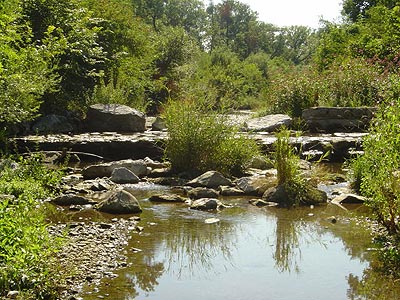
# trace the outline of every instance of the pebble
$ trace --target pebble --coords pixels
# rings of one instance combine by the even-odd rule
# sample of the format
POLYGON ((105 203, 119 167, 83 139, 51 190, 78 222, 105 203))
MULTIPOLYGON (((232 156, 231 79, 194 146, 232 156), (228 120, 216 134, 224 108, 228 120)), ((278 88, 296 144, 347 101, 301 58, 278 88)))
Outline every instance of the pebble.
MULTIPOLYGON (((112 223, 100 222, 74 222, 67 225, 71 229, 65 239, 67 240, 62 250, 59 252, 58 259, 62 268, 66 273, 66 281, 67 285, 64 290, 62 299, 82 299, 74 296, 81 292, 83 286, 87 284, 96 286, 104 276, 114 278, 119 276, 112 272, 120 267, 125 267, 128 265, 126 261, 127 257, 121 254, 128 243, 132 230, 142 231, 144 227, 136 228, 136 219, 130 219, 128 220, 115 218, 112 223)), ((48 227, 51 235, 64 237, 65 224, 57 224, 48 227)))

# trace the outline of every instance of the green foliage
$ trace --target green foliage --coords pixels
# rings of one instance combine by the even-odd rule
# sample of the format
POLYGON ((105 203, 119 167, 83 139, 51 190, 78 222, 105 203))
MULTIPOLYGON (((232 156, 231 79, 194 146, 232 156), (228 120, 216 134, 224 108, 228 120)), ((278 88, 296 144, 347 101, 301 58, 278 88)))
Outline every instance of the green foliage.
POLYGON ((54 255, 60 244, 60 240, 54 240, 47 232, 44 207, 39 204, 38 200, 49 196, 61 177, 59 172, 49 170, 42 166, 40 158, 35 156, 27 160, 20 160, 17 169, 13 169, 3 161, 4 166, 0 172, 0 195, 8 194, 0 202, 0 295, 10 290, 21 290, 24 299, 57 299, 57 288, 62 280, 58 274, 54 259, 54 255))
POLYGON ((276 140, 274 144, 274 151, 273 158, 274 156, 275 167, 277 170, 278 185, 293 181, 297 181, 300 175, 300 170, 299 165, 300 159, 295 153, 295 149, 290 143, 290 131, 284 129, 276 133, 276 140))
POLYGON ((276 140, 274 144, 274 151, 273 155, 275 167, 277 170, 278 185, 282 185, 287 193, 288 197, 286 205, 291 206, 296 206, 302 204, 307 203, 309 198, 314 198, 312 194, 315 193, 311 187, 306 181, 300 170, 300 158, 296 155, 294 147, 290 143, 290 131, 284 129, 276 133, 276 140))
POLYGON ((316 81, 317 77, 312 69, 294 69, 290 72, 280 74, 271 80, 267 96, 266 109, 268 112, 277 113, 286 113, 294 117, 300 117, 304 108, 305 109, 318 104, 318 95, 316 92, 316 81))
POLYGON ((209 111, 206 106, 188 102, 170 101, 165 109, 164 115, 169 132, 169 138, 166 143, 165 156, 171 163, 173 170, 177 172, 185 171, 194 172, 202 172, 210 170, 214 170, 219 171, 227 175, 240 174, 243 170, 246 164, 251 158, 259 153, 258 147, 254 141, 243 136, 239 136, 237 130, 233 127, 227 124, 227 120, 223 116, 209 111))
POLYGON ((182 88, 181 97, 193 99, 208 99, 210 105, 216 108, 247 108, 255 105, 266 86, 266 77, 262 74, 267 71, 265 57, 257 62, 255 61, 256 57, 250 57, 244 61, 240 61, 236 54, 225 48, 218 48, 209 54, 203 54, 197 62, 197 66, 193 65, 186 69, 187 73, 182 81, 182 88))
POLYGON ((351 163, 352 169, 353 180, 355 187, 359 187, 360 192, 369 199, 368 204, 372 209, 378 220, 391 234, 400 234, 400 226, 398 218, 400 212, 400 176, 399 172, 400 166, 400 101, 397 99, 383 103, 370 131, 370 135, 364 139, 363 144, 365 154, 351 163))
POLYGON ((389 94, 398 92, 398 87, 395 83, 398 77, 394 75, 389 76, 382 73, 382 68, 362 59, 348 59, 332 64, 329 68, 322 72, 320 72, 314 68, 293 68, 288 72, 276 75, 270 82, 265 107, 268 112, 285 113, 295 117, 300 117, 304 109, 314 106, 339 106, 346 107, 369 106, 375 106, 389 94))
POLYGON ((44 57, 45 49, 31 44, 31 37, 29 29, 25 24, 21 24, 17 21, 21 14, 17 1, 11 1, 4 5, 0 6, 0 122, 15 123, 30 119, 37 115, 41 102, 41 97, 44 93, 52 88, 56 82, 55 78, 50 75, 50 70, 44 57))
POLYGON ((374 106, 382 99, 383 88, 385 84, 385 76, 382 75, 380 68, 362 59, 348 59, 339 64, 335 63, 320 76, 316 90, 318 94, 318 104, 322 106, 347 106, 351 107, 364 106, 374 106))

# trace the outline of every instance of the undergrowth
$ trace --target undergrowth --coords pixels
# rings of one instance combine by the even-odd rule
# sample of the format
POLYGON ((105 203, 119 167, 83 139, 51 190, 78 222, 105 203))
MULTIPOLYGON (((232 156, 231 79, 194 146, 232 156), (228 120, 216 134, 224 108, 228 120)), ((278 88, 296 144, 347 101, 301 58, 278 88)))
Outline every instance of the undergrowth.
POLYGON ((54 254, 59 248, 61 241, 51 237, 47 230, 46 219, 46 210, 39 200, 51 196, 61 178, 61 173, 44 167, 39 156, 34 156, 28 159, 20 159, 16 162, 10 159, 1 159, 0 172, 0 296, 5 296, 9 290, 19 291, 21 299, 57 299, 57 287, 62 282, 54 262, 54 254))

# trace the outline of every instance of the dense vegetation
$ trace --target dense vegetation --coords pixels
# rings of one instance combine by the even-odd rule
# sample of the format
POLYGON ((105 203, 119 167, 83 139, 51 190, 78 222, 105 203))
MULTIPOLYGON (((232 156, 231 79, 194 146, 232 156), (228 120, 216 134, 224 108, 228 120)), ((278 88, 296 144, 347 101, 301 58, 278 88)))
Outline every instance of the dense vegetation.
POLYGON ((42 160, 38 155, 28 159, 20 158, 16 160, 6 159, 0 162, 0 297, 11 290, 21 291, 20 299, 56 299, 58 295, 57 287, 62 283, 55 260, 54 254, 58 249, 60 243, 47 232, 46 217, 46 209, 40 201, 51 195, 61 178, 61 172, 49 170, 42 165, 42 160))
MULTIPOLYGON (((300 25, 282 28, 261 21, 250 7, 238 1, 228 0, 205 6, 201 0, 8 0, 0 2, 0 139, 10 133, 10 126, 35 119, 41 114, 65 114, 70 111, 82 118, 91 103, 122 103, 153 114, 163 111, 173 135, 167 146, 167 154, 178 172, 188 167, 200 171, 213 167, 229 174, 241 171, 242 165, 257 149, 247 140, 239 141, 233 138, 236 134, 219 115, 209 115, 209 110, 220 112, 230 108, 251 108, 266 112, 276 112, 299 116, 304 108, 317 105, 338 106, 381 106, 377 119, 365 144, 366 155, 352 163, 355 182, 361 192, 370 198, 370 204, 378 219, 394 238, 389 243, 388 257, 400 261, 397 247, 400 234, 399 223, 399 173, 400 23, 400 7, 396 0, 343 0, 343 21, 339 24, 322 21, 318 31, 300 25), (200 152, 191 152, 192 142, 200 152)), ((19 228, 15 232, 21 235, 0 240, 0 288, 31 288, 48 292, 40 280, 33 283, 30 278, 50 278, 43 260, 51 252, 45 231, 43 215, 35 210, 25 209, 36 207, 36 200, 48 194, 48 176, 33 176, 44 173, 34 164, 34 173, 25 165, 16 172, 11 172, 8 167, 1 171, 0 193, 14 194, 16 200, 0 200, 0 235, 9 237, 8 228, 19 228), (26 254, 34 262, 29 268, 22 263, 26 254), (29 216, 32 224, 18 224, 29 216)))
POLYGON ((318 31, 300 25, 283 28, 259 21, 256 13, 239 1, 227 0, 215 5, 211 2, 206 8, 200 0, 169 1, 111 0, 67 0, 62 2, 51 0, 9 0, 0 3, 0 83, 0 122, 7 124, 33 119, 39 114, 54 113, 63 114, 69 109, 83 116, 87 106, 95 102, 115 102, 127 104, 149 112, 157 112, 161 104, 172 98, 176 100, 207 99, 215 107, 249 107, 298 115, 302 108, 314 105, 373 105, 380 101, 389 87, 388 77, 398 70, 400 40, 397 35, 400 22, 399 9, 392 1, 358 1, 348 0, 344 2, 344 22, 340 24, 325 22, 318 31))

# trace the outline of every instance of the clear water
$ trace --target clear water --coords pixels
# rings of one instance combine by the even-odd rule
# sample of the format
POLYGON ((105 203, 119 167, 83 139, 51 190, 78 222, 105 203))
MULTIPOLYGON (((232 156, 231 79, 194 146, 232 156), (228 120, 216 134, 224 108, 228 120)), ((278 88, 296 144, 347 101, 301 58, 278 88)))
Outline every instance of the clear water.
POLYGON ((375 276, 371 269, 371 236, 364 226, 362 214, 357 206, 351 206, 349 212, 333 205, 311 208, 286 209, 274 208, 259 208, 248 205, 248 199, 225 199, 223 203, 229 203, 234 207, 218 212, 204 212, 189 210, 184 204, 151 204, 146 198, 151 191, 141 191, 138 196, 144 209, 139 225, 144 227, 142 234, 134 233, 127 250, 129 266, 117 272, 118 278, 104 280, 99 287, 88 286, 80 296, 84 299, 94 299, 159 300, 215 300, 224 299, 235 300, 296 299, 300 300, 377 299, 400 299, 398 285, 380 276, 375 276), (205 219, 218 218, 220 222, 206 225, 205 219), (331 223, 330 216, 335 216, 337 223, 331 223), (370 283, 372 277, 377 279, 370 283), (132 251, 139 248, 140 252, 132 251))

